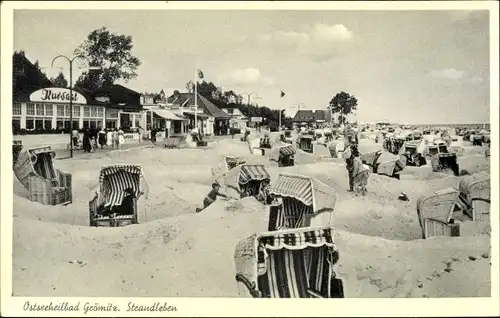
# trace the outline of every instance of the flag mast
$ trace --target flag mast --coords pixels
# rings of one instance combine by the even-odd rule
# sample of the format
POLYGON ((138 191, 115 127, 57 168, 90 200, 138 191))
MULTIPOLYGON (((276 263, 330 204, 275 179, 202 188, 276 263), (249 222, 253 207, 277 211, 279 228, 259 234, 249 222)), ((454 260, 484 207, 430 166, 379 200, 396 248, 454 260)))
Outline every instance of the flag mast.
POLYGON ((197 102, 197 85, 198 77, 197 79, 198 73, 198 72, 196 68, 195 69, 195 78, 194 76, 195 82, 195 90, 194 94, 195 104, 195 111, 194 115, 195 125, 196 130, 198 128, 197 117, 197 109, 198 111, 197 102))

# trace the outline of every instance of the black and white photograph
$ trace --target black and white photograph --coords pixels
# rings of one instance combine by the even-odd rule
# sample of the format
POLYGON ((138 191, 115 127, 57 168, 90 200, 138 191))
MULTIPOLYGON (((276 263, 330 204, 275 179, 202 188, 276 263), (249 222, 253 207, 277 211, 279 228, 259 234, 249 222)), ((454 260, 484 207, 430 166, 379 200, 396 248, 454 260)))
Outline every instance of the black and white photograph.
MULTIPOLYGON (((9 6, 12 24, 10 44, 2 52, 2 199, 9 197, 7 208, 2 204, 2 229, 12 227, 7 242, 2 234, 2 293, 21 300, 15 310, 23 315, 89 313, 98 315, 149 314, 175 315, 195 309, 174 304, 180 298, 337 298, 335 305, 351 299, 375 299, 455 299, 459 303, 471 298, 490 300, 498 296, 498 209, 498 196, 492 193, 498 186, 498 86, 498 3, 475 1, 476 7, 461 9, 426 5, 420 10, 370 4, 325 9, 328 2, 313 7, 305 2, 229 2, 210 7, 210 1, 182 6, 182 1, 147 3, 107 2, 106 10, 98 3, 72 8, 64 1, 34 8, 9 6), (170 299, 144 305, 130 303, 115 310, 107 298, 170 299), (101 299, 94 302, 66 302, 65 297, 101 299), (8 266, 10 290, 5 290, 3 273, 8 266), (42 309, 42 297, 53 299, 49 309, 42 309)), ((235 316, 250 314, 254 305, 246 303, 248 313, 232 308, 235 316)), ((276 301, 275 310, 288 305, 276 301)))

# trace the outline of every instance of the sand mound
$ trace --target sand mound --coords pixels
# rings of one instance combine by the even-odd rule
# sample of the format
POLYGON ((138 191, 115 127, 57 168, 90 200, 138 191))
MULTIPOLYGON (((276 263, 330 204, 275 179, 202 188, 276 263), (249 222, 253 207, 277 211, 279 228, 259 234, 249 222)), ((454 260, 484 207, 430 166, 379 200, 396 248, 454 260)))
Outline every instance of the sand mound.
MULTIPOLYGON (((126 152, 95 153, 84 159, 56 161, 56 167, 73 174, 73 204, 66 206, 44 206, 27 200, 27 190, 14 180, 14 220, 13 291, 15 296, 126 296, 130 297, 149 296, 215 296, 237 297, 233 257, 234 249, 238 241, 256 232, 266 231, 270 209, 252 198, 237 200, 220 200, 198 214, 194 212, 210 189, 212 178, 210 168, 219 161, 221 155, 248 155, 248 145, 235 139, 213 142, 208 149, 132 149, 126 152), (88 226, 88 203, 98 188, 98 177, 101 164, 136 163, 143 165, 149 189, 148 198, 140 198, 139 224, 120 228, 92 228, 88 226), (73 284, 83 280, 87 284, 73 284)), ((400 180, 371 174, 366 198, 348 193, 347 173, 343 159, 322 159, 298 150, 296 157, 297 166, 284 168, 272 167, 269 171, 274 181, 279 172, 297 173, 314 177, 334 188, 338 198, 334 216, 336 238, 341 255, 338 272, 345 281, 346 297, 406 297, 489 296, 489 238, 487 229, 471 229, 476 235, 462 238, 419 240, 421 234, 416 215, 416 198, 427 191, 457 186, 459 178, 446 174, 435 174, 426 167, 408 167, 400 180), (398 201, 396 196, 404 190, 410 198, 409 202, 398 201)), ((489 170, 489 161, 477 153, 466 153, 459 159, 461 168, 489 170)), ((372 147, 363 140, 365 148, 372 147)))

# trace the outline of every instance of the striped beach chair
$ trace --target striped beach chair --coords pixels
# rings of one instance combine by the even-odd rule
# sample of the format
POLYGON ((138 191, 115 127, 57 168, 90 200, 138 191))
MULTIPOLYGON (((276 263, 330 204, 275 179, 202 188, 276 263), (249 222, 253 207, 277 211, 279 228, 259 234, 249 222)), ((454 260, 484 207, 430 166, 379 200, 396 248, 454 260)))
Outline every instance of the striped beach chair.
POLYGON ((289 144, 291 145, 286 145, 274 148, 271 150, 267 152, 268 157, 271 162, 275 162, 277 163, 279 167, 292 166, 294 166, 294 157, 296 153, 296 150, 293 145, 289 144))
POLYGON ((343 281, 338 277, 333 269, 339 258, 339 253, 334 242, 332 229, 328 227, 313 228, 297 229, 282 231, 267 232, 253 235, 237 243, 234 256, 236 271, 236 279, 240 296, 246 297, 250 296, 256 298, 344 298, 343 281))
POLYGON ((316 179, 306 176, 291 174, 281 173, 271 187, 269 193, 276 199, 274 204, 270 208, 270 216, 268 226, 268 231, 315 226, 324 226, 331 225, 333 221, 333 213, 337 197, 333 189, 316 179))
MULTIPOLYGON (((269 198, 268 194, 271 177, 266 169, 264 165, 242 164, 224 173, 216 178, 216 182, 228 193, 235 191, 241 198, 249 196, 253 196, 258 200, 264 203, 268 203, 269 198)), ((235 196, 234 194, 230 196, 235 196)))
POLYGON ((117 165, 105 166, 101 168, 99 179, 100 192, 96 193, 94 198, 89 203, 89 210, 90 226, 103 227, 114 227, 123 226, 131 224, 138 224, 138 218, 137 201, 143 193, 141 185, 145 186, 146 190, 146 198, 148 188, 141 165, 131 165, 126 164, 122 165, 117 165), (130 206, 124 206, 124 198, 130 194, 130 206))
POLYGON ((312 142, 314 137, 311 135, 305 135, 303 134, 299 136, 298 143, 298 148, 305 152, 310 153, 314 153, 314 146, 312 142))
POLYGON ((55 158, 55 152, 52 151, 50 146, 44 146, 42 147, 25 149, 19 153, 13 168, 14 173, 19 181, 28 191, 30 200, 47 205, 57 205, 61 204, 66 205, 72 203, 72 178, 71 174, 63 172, 54 168, 53 161, 55 158))

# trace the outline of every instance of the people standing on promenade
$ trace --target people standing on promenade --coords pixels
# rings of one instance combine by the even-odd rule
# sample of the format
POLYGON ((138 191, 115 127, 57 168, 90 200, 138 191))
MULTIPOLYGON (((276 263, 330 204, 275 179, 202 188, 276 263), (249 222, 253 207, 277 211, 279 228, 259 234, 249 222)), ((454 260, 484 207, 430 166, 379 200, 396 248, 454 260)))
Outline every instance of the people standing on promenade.
POLYGON ((73 129, 71 133, 72 137, 72 143, 71 147, 74 149, 76 149, 78 145, 79 139, 80 138, 79 133, 77 129, 73 129))
POLYGON ((124 142, 125 144, 124 134, 123 129, 122 131, 121 126, 118 130, 117 135, 118 133, 118 149, 122 150, 123 148, 124 142))
POLYGON ((106 132, 104 128, 101 128, 98 134, 98 140, 99 144, 101 147, 101 149, 103 149, 105 144, 106 144, 106 132))

